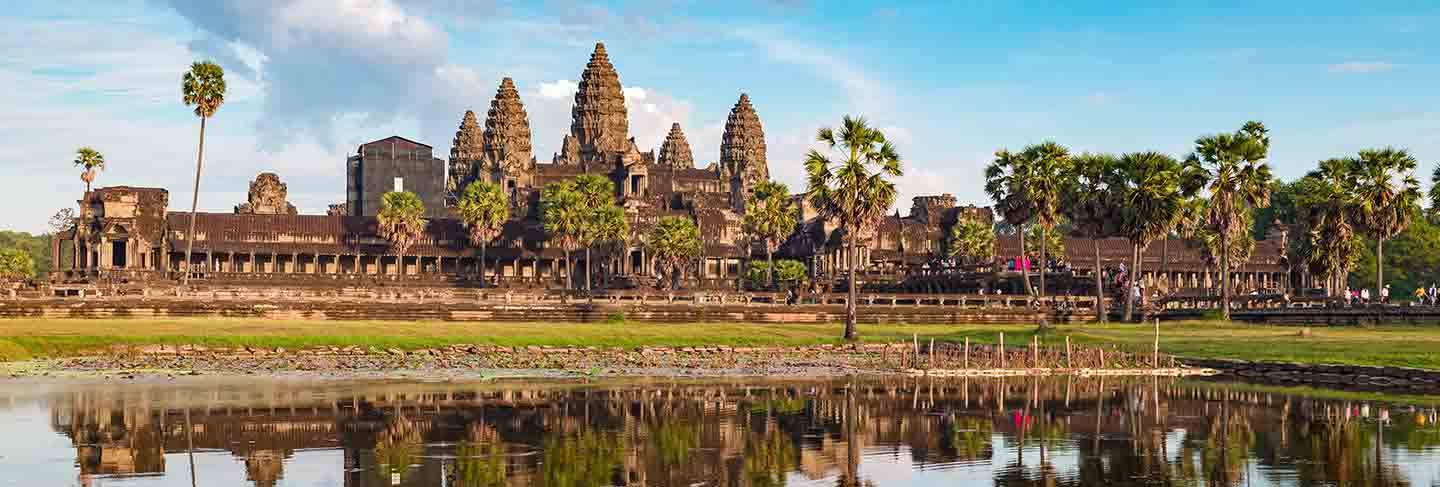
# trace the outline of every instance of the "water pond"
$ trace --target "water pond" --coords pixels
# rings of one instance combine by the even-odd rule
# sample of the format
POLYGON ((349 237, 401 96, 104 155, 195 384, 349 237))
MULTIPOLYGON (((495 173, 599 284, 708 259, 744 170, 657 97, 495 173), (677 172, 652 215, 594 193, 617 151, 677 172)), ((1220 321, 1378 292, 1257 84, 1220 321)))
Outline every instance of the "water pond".
POLYGON ((509 379, 475 383, 195 380, 160 383, 0 383, 0 486, 648 486, 1255 485, 1440 486, 1440 398, 1394 398, 1171 379, 800 379, 760 378, 717 381, 624 379, 578 382, 509 379))

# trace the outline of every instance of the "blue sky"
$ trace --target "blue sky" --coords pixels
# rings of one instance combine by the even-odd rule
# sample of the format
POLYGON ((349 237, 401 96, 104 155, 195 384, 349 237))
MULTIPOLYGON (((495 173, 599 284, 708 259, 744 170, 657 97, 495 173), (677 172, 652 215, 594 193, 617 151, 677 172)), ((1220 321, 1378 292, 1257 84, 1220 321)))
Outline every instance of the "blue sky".
POLYGON ((836 124, 843 114, 862 114, 897 140, 906 164, 900 209, 916 194, 953 193, 963 202, 986 205, 981 170, 995 150, 1052 139, 1079 152, 1158 150, 1182 156, 1200 135, 1236 129, 1248 119, 1263 120, 1272 130, 1271 164, 1281 178, 1294 179, 1323 159, 1385 145, 1409 148, 1420 160, 1425 181, 1440 157, 1440 47, 1435 47, 1440 5, 1431 3, 1279 2, 845 2, 765 1, 523 2, 440 0, 299 0, 22 2, 1 18, 0 95, 0 178, 17 183, 0 195, 8 216, 3 227, 40 232, 56 209, 73 204, 84 186, 69 163, 77 146, 91 145, 105 153, 110 165, 95 184, 165 186, 176 210, 188 203, 198 122, 179 102, 179 77, 193 59, 214 59, 227 69, 229 100, 210 125, 200 207, 223 212, 244 200, 247 182, 260 171, 278 171, 303 212, 317 212, 344 198, 343 159, 365 141, 397 134, 432 144, 443 159, 464 109, 485 111, 501 76, 514 77, 531 118, 537 157, 546 162, 568 128, 571 90, 595 42, 604 41, 626 89, 632 132, 643 151, 659 146, 671 122, 681 122, 700 164, 716 160, 724 119, 741 91, 751 94, 766 130, 771 173, 802 191, 800 161, 817 127, 836 124))

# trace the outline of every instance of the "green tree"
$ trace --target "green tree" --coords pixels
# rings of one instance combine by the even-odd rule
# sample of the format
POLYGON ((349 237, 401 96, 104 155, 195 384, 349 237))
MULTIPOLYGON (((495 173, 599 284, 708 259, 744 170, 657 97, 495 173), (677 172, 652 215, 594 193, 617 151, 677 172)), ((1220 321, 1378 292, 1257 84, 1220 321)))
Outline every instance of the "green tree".
MULTIPOLYGON (((1024 193, 1035 208, 1034 220, 1039 228, 1040 241, 1048 241, 1060 217, 1060 206, 1063 195, 1064 178, 1070 171, 1071 159, 1068 148, 1049 141, 1024 148, 1024 159, 1029 167, 1024 172, 1027 176, 1024 193)), ((1048 245, 1041 245, 1039 254, 1040 270, 1040 296, 1046 296, 1046 263, 1048 259, 1048 245)), ((1063 254, 1063 245, 1060 250, 1063 254)))
MULTIPOLYGON (((1224 133, 1197 138, 1195 150, 1187 159, 1187 163, 1198 164, 1204 168, 1208 183, 1209 202, 1205 226, 1215 233, 1220 248, 1231 248, 1230 242, 1249 230, 1244 219, 1254 208, 1263 208, 1269 205, 1273 177, 1270 168, 1264 161, 1268 154, 1269 142, 1267 131, 1261 122, 1250 121, 1235 133, 1224 133)), ((1220 258, 1222 317, 1227 321, 1230 317, 1231 284, 1229 252, 1221 252, 1220 258)))
POLYGON ((771 271, 768 280, 768 286, 774 287, 775 283, 773 255, 780 245, 793 231, 797 223, 797 210, 790 198, 788 187, 782 183, 775 181, 766 181, 757 185, 753 194, 747 198, 742 226, 745 233, 762 242, 767 254, 767 270, 771 271))
POLYGON ((0 251, 0 281, 20 281, 35 277, 35 261, 28 252, 22 249, 14 248, 6 248, 0 251))
POLYGON ((945 254, 948 258, 957 259, 969 264, 993 262, 995 241, 993 226, 977 221, 965 221, 951 226, 945 246, 945 254))
POLYGON ((1298 211, 1297 219, 1305 225, 1305 235, 1300 238, 1296 253, 1299 260, 1314 274, 1325 278, 1327 293, 1333 296, 1339 289, 1344 278, 1354 267, 1363 248, 1354 223, 1355 194, 1350 176, 1351 161, 1343 159, 1330 159, 1319 162, 1319 168, 1288 186, 1295 191, 1295 204, 1298 211))
POLYGON ((223 103, 226 89, 223 70, 219 65, 209 61, 193 63, 190 70, 182 77, 182 100, 185 106, 194 106, 193 113, 201 119, 197 155, 196 173, 192 190, 192 203, 186 241, 185 264, 182 284, 188 284, 190 263, 193 248, 195 221, 198 204, 199 185, 203 163, 205 133, 207 120, 212 117, 223 103))
POLYGON ((623 238, 628 232, 628 223, 624 218, 624 212, 615 203, 615 185, 611 180, 603 176, 591 174, 584 174, 575 178, 575 189, 579 193, 583 211, 588 213, 577 237, 578 245, 585 247, 585 260, 586 264, 585 287, 587 291, 591 289, 593 270, 592 249, 601 245, 607 245, 623 238))
POLYGON ((1079 237, 1091 239, 1094 253, 1094 279, 1096 302, 1096 318, 1099 323, 1107 321, 1108 311, 1106 307, 1102 272, 1103 268, 1100 251, 1100 240, 1119 235, 1119 227, 1122 220, 1122 209, 1118 202, 1117 191, 1121 186, 1116 182, 1119 177, 1119 159, 1113 155, 1085 153, 1073 158, 1069 173, 1063 179, 1069 185, 1064 191, 1063 215, 1072 223, 1072 233, 1079 237))
POLYGON ((697 226, 689 219, 681 217, 671 216, 662 218, 653 229, 646 243, 656 258, 668 264, 672 271, 672 289, 677 289, 686 263, 701 255, 702 243, 697 226))
POLYGON ((405 268, 404 259, 407 252, 423 238, 428 221, 423 217, 425 210, 423 203, 418 196, 411 192, 388 192, 383 195, 381 208, 377 215, 379 235, 388 241, 392 249, 396 252, 400 275, 404 275, 405 268))
POLYGON ((1032 224, 1027 227, 1026 234, 1026 246, 1023 252, 1027 255, 1044 255, 1048 258, 1066 259, 1066 251, 1062 232, 1048 232, 1040 224, 1032 224))
POLYGON ((47 273, 52 266, 51 257, 51 241, 52 235, 34 235, 24 232, 0 230, 0 249, 13 249, 22 251, 28 255, 37 275, 47 273))
MULTIPOLYGON (((1186 165, 1170 156, 1154 152, 1127 153, 1119 159, 1117 170, 1119 176, 1114 186, 1121 218, 1118 234, 1127 239, 1132 245, 1131 283, 1137 281, 1142 274, 1142 252, 1152 240, 1166 237, 1178 224, 1184 215, 1187 201, 1199 191, 1204 178, 1198 165, 1186 165)), ((1133 318, 1134 292, 1126 288, 1124 318, 1127 322, 1133 318)))
POLYGON ((793 285, 804 279, 807 272, 805 265, 798 260, 782 259, 773 263, 773 269, 771 264, 767 262, 751 262, 745 274, 745 278, 752 288, 761 288, 772 282, 776 282, 793 285))
MULTIPOLYGON (((986 180, 985 190, 995 203, 994 209, 1000 216, 1003 224, 1014 228, 1020 244, 1022 257, 1025 255, 1026 237, 1023 227, 1034 217, 1036 210, 1034 203, 1025 195, 1025 185, 1028 178, 1026 171, 1028 164, 1023 153, 1013 153, 1007 150, 1001 150, 995 153, 995 160, 988 165, 985 172, 986 180)), ((1031 293, 1031 287, 1028 270, 1020 269, 1026 294, 1031 293)))
POLYGON ((846 115, 838 131, 829 127, 819 129, 816 137, 837 159, 812 149, 807 154, 805 163, 809 201, 823 219, 834 222, 845 236, 848 270, 848 287, 844 339, 857 340, 856 325, 857 277, 855 271, 857 242, 877 226, 896 199, 896 187, 892 179, 902 176, 901 157, 895 147, 880 130, 870 127, 863 117, 853 117, 846 115))
POLYGON ((595 247, 601 247, 613 251, 629 238, 630 230, 629 222, 626 218, 624 209, 616 205, 612 201, 598 207, 591 208, 591 215, 588 219, 582 243, 587 248, 587 291, 591 281, 589 272, 590 248, 595 247))
POLYGON ((103 155, 99 152, 91 147, 86 146, 78 149, 74 161, 74 166, 82 168, 81 180, 86 183, 86 193, 91 192, 91 184, 95 178, 97 171, 104 169, 106 163, 103 155))
POLYGON ((566 280, 565 288, 570 289, 573 274, 570 267, 570 253, 578 248, 589 214, 584 205, 583 197, 576 187, 574 180, 566 180, 548 184, 542 189, 541 200, 541 222, 548 239, 563 251, 566 280))
POLYGON ((457 216, 468 228, 469 239, 472 245, 480 246, 479 278, 484 282, 486 253, 489 243, 501 235, 505 223, 510 217, 510 207, 508 199, 503 190, 498 184, 486 181, 475 181, 465 186, 455 206, 457 216))
MULTIPOLYGON (((1434 251, 1440 247, 1440 226, 1433 220, 1417 217, 1406 229, 1394 237, 1387 240, 1383 270, 1388 282, 1395 288, 1403 292, 1440 283, 1440 254, 1434 251)), ((1374 281, 1375 257, 1373 250, 1375 243, 1372 239, 1358 238, 1353 239, 1354 247, 1348 255, 1353 259, 1351 281, 1357 287, 1374 281)))
POLYGON ((1381 296, 1384 285, 1383 263, 1384 259, 1384 243, 1407 228, 1419 212, 1420 188, 1414 172, 1418 164, 1417 160, 1405 150, 1386 148, 1360 151, 1359 156, 1351 165, 1351 178, 1356 199, 1357 220, 1375 241, 1376 297, 1381 296))

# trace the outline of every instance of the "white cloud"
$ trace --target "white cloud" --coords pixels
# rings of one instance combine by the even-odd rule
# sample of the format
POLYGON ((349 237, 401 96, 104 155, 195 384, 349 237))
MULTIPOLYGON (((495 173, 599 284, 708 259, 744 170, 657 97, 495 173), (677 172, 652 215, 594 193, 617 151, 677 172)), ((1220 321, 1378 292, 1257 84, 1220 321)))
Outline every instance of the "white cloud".
POLYGON ((764 50, 769 57, 777 61, 807 67, 823 78, 839 84, 846 93, 852 108, 868 113, 893 113, 895 106, 895 95, 892 90, 843 58, 835 55, 823 48, 788 39, 769 31, 754 29, 740 29, 731 33, 735 37, 751 43, 764 50))
POLYGON ((1386 72, 1393 70, 1395 66, 1391 63, 1382 61, 1350 61, 1331 65, 1327 68, 1330 73, 1358 74, 1386 72))
POLYGON ((557 80, 552 82, 541 82, 536 93, 539 97, 546 99, 571 99, 578 88, 578 83, 568 80, 557 80))

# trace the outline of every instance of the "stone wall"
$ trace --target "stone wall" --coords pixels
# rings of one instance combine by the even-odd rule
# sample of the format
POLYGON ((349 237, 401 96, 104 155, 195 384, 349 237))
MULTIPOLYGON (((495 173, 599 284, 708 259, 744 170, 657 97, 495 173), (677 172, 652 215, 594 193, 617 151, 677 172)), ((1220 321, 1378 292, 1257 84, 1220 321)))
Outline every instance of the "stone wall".
POLYGON ((1440 372, 1414 368, 1290 363, 1282 362, 1256 362, 1226 359, 1177 358, 1180 362, 1188 366, 1210 368, 1222 372, 1221 378, 1238 378, 1244 381, 1280 385, 1312 385, 1329 388, 1370 391, 1429 393, 1440 393, 1440 372))

